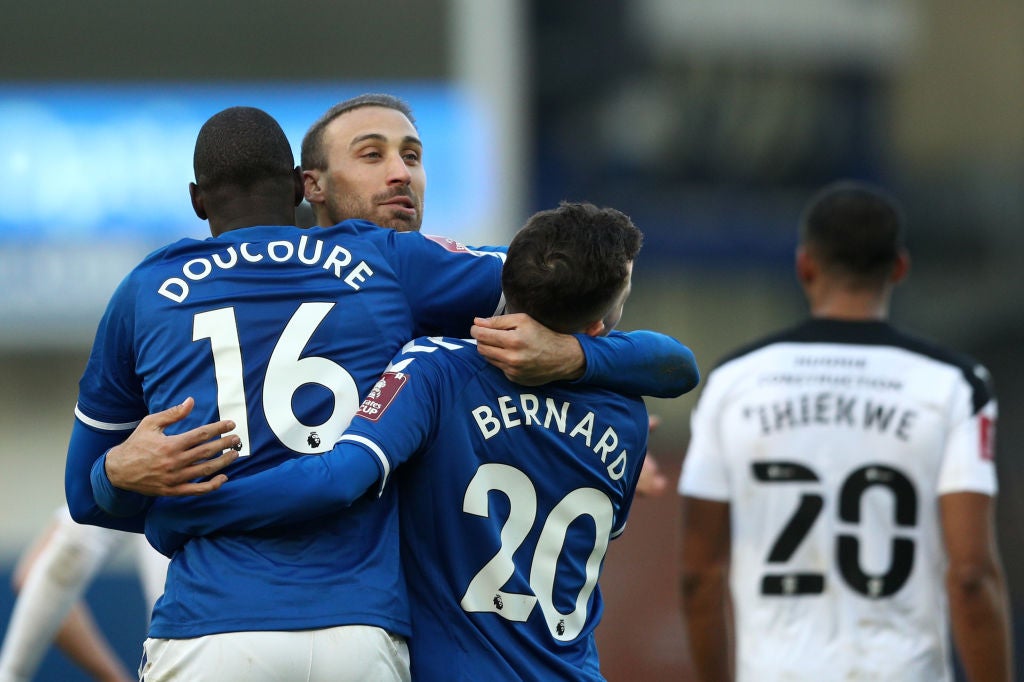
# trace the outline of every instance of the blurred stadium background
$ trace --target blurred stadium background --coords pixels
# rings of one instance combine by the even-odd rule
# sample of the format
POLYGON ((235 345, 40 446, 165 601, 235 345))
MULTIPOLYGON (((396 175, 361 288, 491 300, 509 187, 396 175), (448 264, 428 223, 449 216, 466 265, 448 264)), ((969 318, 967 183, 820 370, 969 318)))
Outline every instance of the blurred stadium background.
MULTIPOLYGON (((1024 4, 1002 0, 570 0, 376 0, 311 0, 301 3, 215 1, 4 3, 0 40, 0 577, 8 579, 17 556, 62 502, 63 460, 79 378, 102 306, 119 280, 146 251, 181 236, 202 236, 206 227, 188 214, 186 196, 195 132, 208 115, 234 103, 261 106, 283 121, 296 149, 306 126, 333 102, 363 91, 387 90, 408 98, 419 118, 429 179, 425 229, 476 243, 505 242, 528 214, 567 198, 614 206, 630 213, 647 237, 622 328, 658 328, 692 346, 705 373, 732 346, 803 317, 803 303, 790 269, 799 207, 818 186, 842 176, 882 183, 905 201, 915 269, 893 305, 897 322, 977 356, 994 374, 1002 408, 998 444, 1000 538, 1018 622, 1018 667, 1024 657, 1024 502, 1015 492, 1024 482, 1024 28, 1024 4)), ((611 547, 605 575, 606 616, 599 633, 604 671, 610 680, 686 679, 676 596, 678 501, 672 491, 635 504, 629 532, 611 547)), ((144 623, 135 575, 127 556, 111 563, 88 595, 99 620, 130 668, 137 660, 144 623)), ((651 449, 673 484, 688 437, 688 415, 697 394, 648 404, 663 420, 651 449)), ((46 659, 40 680, 84 680, 55 652, 46 659)), ((0 633, 11 610, 10 591, 0 585, 0 633)))

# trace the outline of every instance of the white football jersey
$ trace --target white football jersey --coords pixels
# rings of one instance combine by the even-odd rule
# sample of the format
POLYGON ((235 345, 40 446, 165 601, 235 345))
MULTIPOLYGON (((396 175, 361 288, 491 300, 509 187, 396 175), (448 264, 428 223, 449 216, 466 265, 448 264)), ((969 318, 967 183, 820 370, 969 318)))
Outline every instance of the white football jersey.
POLYGON ((956 491, 996 494, 993 445, 996 404, 985 369, 967 358, 905 334, 882 322, 853 322, 817 319, 740 349, 711 372, 692 418, 692 437, 678 486, 681 495, 730 503, 731 541, 730 584, 735 615, 737 680, 897 680, 901 682, 953 680, 944 575, 947 563, 938 514, 938 496, 956 491))

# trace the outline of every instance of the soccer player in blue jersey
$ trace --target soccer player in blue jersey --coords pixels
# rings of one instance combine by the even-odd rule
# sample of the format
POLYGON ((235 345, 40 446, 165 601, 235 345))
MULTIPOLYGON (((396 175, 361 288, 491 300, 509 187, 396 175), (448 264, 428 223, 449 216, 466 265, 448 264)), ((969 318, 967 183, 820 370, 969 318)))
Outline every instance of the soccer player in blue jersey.
MULTIPOLYGON (((347 506, 399 487, 402 546, 413 618, 412 671, 415 680, 602 680, 593 634, 603 609, 598 580, 609 541, 623 531, 646 450, 648 415, 641 399, 603 389, 559 382, 532 389, 512 382, 476 352, 472 339, 418 338, 404 347, 362 403, 355 418, 333 451, 322 456, 296 458, 277 468, 225 484, 220 490, 189 502, 167 498, 153 506, 146 532, 162 551, 172 551, 191 535, 233 532, 342 512, 347 506)), ((618 211, 581 204, 564 204, 558 209, 536 213, 512 241, 502 279, 509 307, 561 332, 607 334, 620 318, 643 235, 618 211)))
MULTIPOLYGON (((209 219, 213 239, 186 239, 154 252, 122 282, 107 308, 80 389, 67 472, 69 504, 78 521, 94 521, 101 514, 90 506, 89 472, 96 454, 121 441, 126 429, 148 414, 194 396, 204 409, 193 411, 181 424, 182 430, 221 418, 233 421, 233 443, 239 452, 232 474, 241 477, 297 455, 329 450, 390 358, 419 329, 468 330, 474 315, 488 315, 500 308, 500 257, 448 250, 417 234, 401 234, 359 220, 312 232, 291 226, 303 188, 287 140, 275 121, 257 109, 233 108, 213 116, 201 129, 196 146, 192 201, 198 216, 209 219)), ((169 567, 166 591, 154 610, 143 673, 149 680, 173 673, 197 680, 189 665, 210 679, 293 678, 293 671, 323 666, 314 678, 335 679, 342 668, 351 679, 405 679, 401 638, 410 634, 405 591, 397 563, 397 542, 380 541, 396 534, 384 506, 366 503, 355 507, 351 518, 300 523, 266 534, 198 540, 176 556, 169 567), (356 555, 342 551, 347 547, 371 548, 356 555)), ((139 511, 148 498, 123 499, 119 513, 139 511)), ((126 530, 140 530, 135 516, 119 522, 126 530)), ((118 524, 119 519, 101 516, 104 525, 118 524)))
MULTIPOLYGON (((319 226, 327 227, 352 218, 366 220, 400 231, 418 231, 421 226, 426 177, 422 162, 423 148, 410 107, 401 99, 385 93, 366 93, 333 105, 309 128, 302 143, 304 193, 319 226)), ((698 372, 691 352, 672 338, 645 331, 592 339, 584 335, 557 334, 522 313, 475 319, 471 334, 478 342, 478 351, 518 383, 533 385, 556 379, 577 379, 632 393, 667 398, 679 396, 698 382, 698 372)), ((216 443, 198 444, 213 434, 212 428, 178 436, 171 443, 163 441, 160 429, 185 415, 185 406, 151 418, 130 440, 131 447, 118 448, 106 462, 107 471, 119 487, 151 495, 192 494, 208 490, 221 479, 196 484, 196 476, 207 476, 227 463, 224 457, 203 463, 202 458, 215 450, 216 443), (164 458, 158 468, 149 455, 159 452, 164 458)), ((656 495, 660 481, 652 459, 644 459, 651 483, 645 487, 656 495)), ((452 247, 452 241, 433 237, 452 247)))
MULTIPOLYGON (((82 381, 65 476, 69 506, 77 521, 140 531, 151 499, 112 490, 106 465, 130 449, 123 436, 169 429, 160 446, 184 449, 186 458, 201 460, 230 445, 238 451, 184 470, 189 476, 206 475, 236 457, 231 476, 240 479, 293 457, 329 450, 389 359, 405 340, 419 333, 464 333, 474 316, 492 314, 500 300, 500 259, 358 221, 311 232, 290 226, 303 188, 287 143, 276 122, 258 110, 235 107, 213 117, 202 129, 195 149, 196 182, 190 187, 197 215, 210 221, 212 240, 182 240, 152 254, 126 278, 110 301, 82 381), (93 486, 110 494, 105 509, 95 505, 93 486)), ((173 556, 165 594, 154 611, 143 674, 151 681, 173 673, 189 679, 292 679, 299 668, 312 679, 407 679, 403 638, 410 631, 404 584, 398 565, 397 530, 389 505, 362 500, 345 516, 298 522, 267 532, 199 539, 173 556)), ((208 482, 183 484, 176 492, 209 490, 223 482, 223 477, 208 482)))
MULTIPOLYGON (((416 128, 413 112, 405 101, 385 93, 367 93, 343 101, 329 108, 308 130, 302 142, 301 161, 305 195, 319 226, 327 227, 355 217, 401 231, 420 231, 422 223, 427 179, 423 163, 424 145, 416 128)), ((590 342, 584 337, 554 333, 522 314, 479 319, 471 331, 480 352, 520 383, 536 384, 548 381, 554 376, 592 380, 589 360, 600 352, 602 361, 633 362, 641 355, 635 349, 656 358, 661 354, 648 350, 645 344, 654 341, 641 334, 590 342), (584 342, 585 357, 576 346, 584 342)), ((691 375, 661 384, 646 381, 655 367, 642 367, 632 375, 645 384, 629 386, 619 383, 629 380, 630 371, 607 377, 613 387, 659 397, 678 396, 691 375)), ((685 363, 687 373, 694 365, 685 363)))

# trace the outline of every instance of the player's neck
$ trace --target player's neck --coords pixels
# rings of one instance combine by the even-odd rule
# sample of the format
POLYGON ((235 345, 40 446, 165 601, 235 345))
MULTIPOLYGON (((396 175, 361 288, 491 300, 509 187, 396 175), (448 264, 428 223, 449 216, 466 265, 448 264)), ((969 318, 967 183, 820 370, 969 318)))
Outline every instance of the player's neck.
POLYGON ((842 291, 833 291, 817 300, 811 301, 810 312, 812 317, 857 321, 880 321, 888 319, 889 313, 889 300, 888 296, 871 293, 842 291))
POLYGON ((295 225, 294 213, 287 215, 277 212, 253 212, 222 219, 215 219, 211 217, 209 221, 211 233, 216 236, 233 230, 256 226, 291 225, 295 225))

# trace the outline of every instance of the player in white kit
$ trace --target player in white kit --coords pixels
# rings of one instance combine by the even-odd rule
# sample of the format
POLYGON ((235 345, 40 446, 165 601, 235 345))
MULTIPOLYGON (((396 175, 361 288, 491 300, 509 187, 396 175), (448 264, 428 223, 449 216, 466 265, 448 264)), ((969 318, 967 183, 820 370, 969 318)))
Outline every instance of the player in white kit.
POLYGON ((86 673, 96 680, 127 680, 136 677, 125 669, 98 628, 82 598, 92 581, 112 556, 128 545, 134 554, 139 573, 147 619, 154 603, 163 591, 168 559, 151 547, 142 535, 75 523, 65 506, 56 511, 52 521, 21 558, 17 572, 18 594, 0 649, 0 682, 27 682, 34 679, 47 651, 54 644, 86 673))
POLYGON ((1005 582, 994 535, 993 510, 997 487, 994 460, 995 397, 986 370, 969 358, 900 331, 887 323, 890 293, 909 268, 900 213, 896 205, 876 188, 843 182, 826 188, 811 202, 801 226, 795 269, 810 306, 810 320, 733 352, 710 373, 692 418, 692 437, 678 486, 683 499, 682 608, 694 667, 701 680, 881 680, 934 682, 953 679, 950 633, 969 680, 1011 680, 1012 653, 1005 582))

